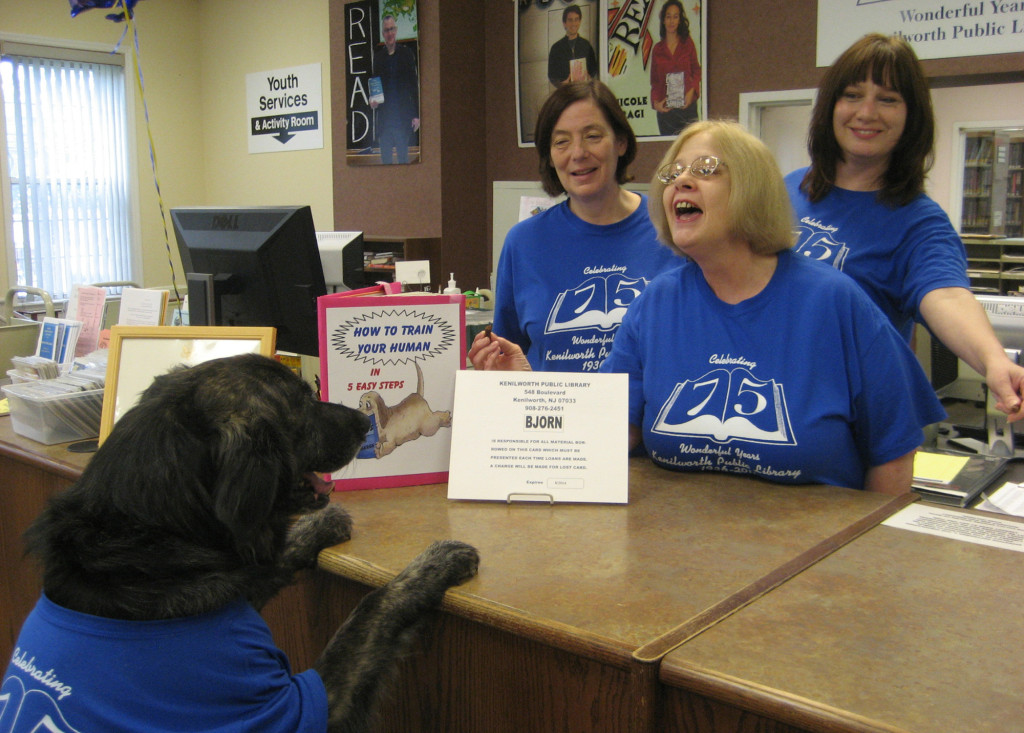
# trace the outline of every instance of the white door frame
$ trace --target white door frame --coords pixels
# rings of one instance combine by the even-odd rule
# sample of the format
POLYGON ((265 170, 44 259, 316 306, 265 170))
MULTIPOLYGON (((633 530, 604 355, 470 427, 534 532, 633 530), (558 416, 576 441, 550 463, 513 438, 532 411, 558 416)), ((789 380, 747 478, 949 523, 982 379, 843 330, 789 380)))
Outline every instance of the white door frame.
POLYGON ((768 107, 807 105, 813 105, 816 97, 817 88, 792 90, 739 93, 739 121, 748 131, 760 137, 762 111, 768 107))

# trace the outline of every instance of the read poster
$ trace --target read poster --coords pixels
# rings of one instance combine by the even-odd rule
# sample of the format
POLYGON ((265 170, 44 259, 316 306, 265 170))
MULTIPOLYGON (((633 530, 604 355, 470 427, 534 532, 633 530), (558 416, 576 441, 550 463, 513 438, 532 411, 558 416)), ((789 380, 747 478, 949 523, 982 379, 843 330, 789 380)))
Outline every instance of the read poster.
POLYGON ((354 296, 343 293, 319 298, 320 354, 323 399, 362 411, 371 420, 371 427, 364 444, 353 461, 332 476, 341 490, 407 486, 447 481, 451 445, 455 376, 465 363, 465 303, 463 295, 420 295, 354 296))

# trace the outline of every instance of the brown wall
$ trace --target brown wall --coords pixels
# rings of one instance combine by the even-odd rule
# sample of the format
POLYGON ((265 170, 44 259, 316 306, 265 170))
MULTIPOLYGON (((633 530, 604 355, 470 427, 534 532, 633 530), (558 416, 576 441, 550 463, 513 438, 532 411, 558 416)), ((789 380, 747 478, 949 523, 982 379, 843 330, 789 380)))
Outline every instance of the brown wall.
MULTIPOLYGON (((345 165, 343 145, 335 145, 335 218, 338 227, 389 235, 442 236, 445 271, 456 271, 459 284, 485 283, 489 272, 491 187, 494 180, 538 180, 536 151, 517 147, 514 31, 516 0, 420 0, 421 76, 424 162, 401 172, 382 168, 353 168, 345 165)), ((750 0, 709 0, 706 84, 710 117, 737 117, 740 93, 816 87, 822 71, 815 67, 817 0, 791 0, 770 6, 770 15, 752 11, 750 0)), ((926 61, 924 66, 934 85, 947 86, 1024 80, 1024 53, 926 61)), ((344 47, 340 2, 331 2, 335 140, 344 140, 344 76, 334 56, 344 47)), ((668 143, 644 142, 632 170, 636 180, 648 180, 668 143)))

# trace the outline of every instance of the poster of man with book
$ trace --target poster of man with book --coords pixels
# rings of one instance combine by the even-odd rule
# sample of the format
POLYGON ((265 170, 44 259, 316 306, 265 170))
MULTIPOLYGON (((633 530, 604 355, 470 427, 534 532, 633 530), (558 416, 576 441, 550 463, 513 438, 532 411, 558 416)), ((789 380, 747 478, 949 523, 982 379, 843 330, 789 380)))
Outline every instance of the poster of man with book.
POLYGON ((706 119, 706 7, 709 0, 520 0, 516 5, 516 47, 517 105, 520 147, 532 147, 538 112, 555 84, 597 77, 612 89, 637 138, 670 139, 693 121, 706 119), (596 72, 587 58, 591 45, 598 58, 596 72))
POLYGON ((591 78, 603 78, 600 55, 602 21, 599 2, 595 0, 523 0, 516 5, 516 48, 517 104, 519 115, 519 147, 532 147, 534 130, 539 110, 554 87, 572 81, 584 81, 591 78))
POLYGON ((379 165, 416 163, 420 161, 420 125, 417 9, 415 0, 360 0, 345 5, 345 49, 347 158, 349 165, 379 165))

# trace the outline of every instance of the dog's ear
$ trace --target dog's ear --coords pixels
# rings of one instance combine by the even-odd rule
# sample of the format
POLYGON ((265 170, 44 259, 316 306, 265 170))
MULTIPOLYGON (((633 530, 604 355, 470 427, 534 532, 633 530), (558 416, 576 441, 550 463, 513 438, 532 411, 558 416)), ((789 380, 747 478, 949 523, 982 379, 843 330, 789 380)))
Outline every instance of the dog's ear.
POLYGON ((217 444, 214 448, 215 460, 218 470, 214 488, 214 510, 217 517, 231 532, 239 550, 258 556, 262 554, 260 545, 261 535, 266 535, 267 521, 274 508, 283 481, 292 478, 281 474, 291 465, 288 457, 282 454, 282 438, 277 427, 268 421, 247 419, 230 419, 217 428, 217 444))

